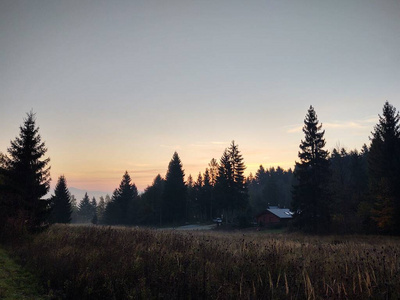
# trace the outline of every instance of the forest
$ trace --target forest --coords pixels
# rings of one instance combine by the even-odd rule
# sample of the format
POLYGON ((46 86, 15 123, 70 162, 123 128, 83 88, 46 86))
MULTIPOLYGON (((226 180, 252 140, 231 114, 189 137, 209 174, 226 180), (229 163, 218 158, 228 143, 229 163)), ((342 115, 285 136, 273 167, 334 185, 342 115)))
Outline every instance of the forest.
POLYGON ((298 158, 294 169, 285 170, 279 167, 266 169, 261 164, 256 174, 244 175, 246 167, 238 144, 234 141, 226 148, 219 159, 212 158, 206 169, 195 176, 189 175, 185 181, 184 166, 177 152, 173 154, 164 177, 158 174, 141 195, 127 171, 122 176, 121 183, 111 196, 89 199, 87 193, 83 199, 77 199, 69 193, 65 176, 59 176, 53 195, 48 199, 42 198, 48 193, 50 185, 50 159, 45 157, 47 149, 39 133, 34 112, 28 113, 17 137, 11 143, 6 154, 0 153, 0 220, 2 239, 14 232, 35 231, 54 223, 84 223, 131 226, 135 225, 159 227, 180 225, 190 223, 207 223, 220 216, 224 223, 241 229, 255 223, 255 215, 271 206, 290 208, 293 213, 293 219, 288 226, 288 230, 310 233, 349 233, 400 234, 400 142, 399 113, 389 102, 385 102, 377 124, 371 130, 370 143, 362 145, 361 150, 338 148, 329 153, 326 149, 325 133, 313 106, 308 108, 304 121, 304 139, 300 140, 298 158))

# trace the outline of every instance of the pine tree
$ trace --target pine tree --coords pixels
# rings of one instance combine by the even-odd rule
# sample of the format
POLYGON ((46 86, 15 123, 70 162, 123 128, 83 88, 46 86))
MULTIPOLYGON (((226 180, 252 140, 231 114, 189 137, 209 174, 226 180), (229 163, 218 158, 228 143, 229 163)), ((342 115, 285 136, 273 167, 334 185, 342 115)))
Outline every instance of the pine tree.
POLYGON ((161 225, 162 221, 161 219, 162 213, 162 199, 164 188, 164 184, 165 182, 159 173, 153 181, 152 185, 147 187, 142 195, 142 199, 146 208, 146 213, 144 223, 157 225, 161 225))
POLYGON ((227 149, 225 149, 222 155, 219 163, 218 174, 215 185, 216 199, 216 207, 218 211, 218 214, 223 214, 224 211, 233 209, 233 203, 231 200, 233 199, 234 179, 232 167, 230 158, 229 153, 227 149))
POLYGON ((67 186, 66 180, 64 175, 59 177, 56 187, 54 191, 54 196, 51 197, 51 219, 50 217, 52 223, 70 223, 71 221, 72 208, 71 201, 71 196, 67 186))
POLYGON ((92 212, 93 216, 91 220, 92 225, 93 224, 97 224, 98 223, 97 206, 97 202, 95 198, 96 197, 93 197, 90 203, 91 203, 92 208, 92 212))
POLYGON ((19 196, 15 198, 20 200, 13 204, 13 210, 12 214, 21 216, 22 215, 29 229, 34 230, 46 223, 49 213, 49 201, 41 199, 46 195, 49 190, 50 178, 50 167, 48 166, 50 159, 44 157, 47 151, 45 144, 41 139, 39 132, 39 128, 35 124, 36 121, 34 112, 30 112, 24 120, 23 126, 20 126, 20 135, 11 141, 11 145, 8 149, 8 156, 3 156, 3 163, 7 185, 19 196))
POLYGON ((370 178, 371 195, 375 202, 374 219, 380 228, 385 232, 396 234, 400 234, 400 127, 399 123, 400 117, 395 108, 386 101, 383 108, 383 116, 379 116, 379 122, 375 127, 372 136, 370 150, 368 159, 370 178))
POLYGON ((181 223, 185 218, 186 206, 187 188, 184 181, 184 172, 182 168, 182 164, 177 152, 175 152, 169 164, 168 169, 166 176, 163 195, 163 210, 162 223, 181 223))
POLYGON ((193 186, 194 192, 194 202, 193 215, 195 215, 197 220, 204 220, 205 216, 205 213, 206 209, 204 195, 203 184, 203 177, 201 173, 199 172, 197 179, 193 186))
POLYGON ((209 164, 209 168, 210 184, 214 187, 216 183, 216 180, 218 176, 219 165, 216 159, 214 158, 212 158, 209 164))
POLYGON ((93 207, 90 201, 89 197, 87 193, 86 192, 83 198, 78 206, 78 222, 81 223, 90 223, 94 216, 93 207))
POLYGON ((131 182, 131 178, 126 170, 121 181, 119 188, 114 191, 111 201, 106 207, 105 212, 105 222, 110 225, 114 224, 127 225, 135 223, 136 212, 135 201, 138 196, 138 192, 135 184, 131 182))
POLYGON ((225 215, 228 219, 228 213, 231 216, 236 215, 240 212, 244 212, 248 205, 248 194, 246 181, 244 175, 245 167, 241 153, 233 140, 229 148, 225 150, 220 160, 218 172, 215 187, 217 195, 217 203, 221 212, 225 210, 225 215))
POLYGON ((102 223, 104 213, 106 205, 105 200, 103 196, 102 195, 99 199, 99 202, 97 206, 97 212, 96 210, 98 221, 98 223, 102 223))
POLYGON ((193 178, 191 174, 189 174, 189 175, 186 182, 186 188, 187 186, 186 193, 186 201, 185 208, 186 206, 185 217, 186 221, 192 221, 196 218, 198 213, 198 209, 196 201, 196 191, 194 186, 195 184, 193 178))
POLYGON ((213 187, 211 183, 211 179, 210 175, 209 170, 207 167, 203 176, 203 193, 205 209, 204 214, 205 212, 205 220, 211 220, 213 217, 213 205, 212 207, 213 201, 213 187))
POLYGON ((248 204, 248 194, 246 181, 244 175, 244 171, 246 168, 244 164, 243 158, 237 146, 233 140, 231 144, 228 149, 232 167, 234 183, 234 205, 235 209, 240 209, 242 210, 246 208, 248 204))
POLYGON ((330 173, 329 168, 328 151, 324 150, 325 144, 324 135, 325 131, 322 131, 322 123, 320 126, 314 109, 311 105, 304 121, 303 131, 305 135, 305 139, 301 141, 299 154, 300 162, 296 162, 296 166, 294 174, 298 182, 294 187, 293 194, 292 207, 296 213, 295 218, 295 225, 302 230, 312 232, 317 232, 325 230, 329 230, 330 220, 329 194, 327 188, 330 173))

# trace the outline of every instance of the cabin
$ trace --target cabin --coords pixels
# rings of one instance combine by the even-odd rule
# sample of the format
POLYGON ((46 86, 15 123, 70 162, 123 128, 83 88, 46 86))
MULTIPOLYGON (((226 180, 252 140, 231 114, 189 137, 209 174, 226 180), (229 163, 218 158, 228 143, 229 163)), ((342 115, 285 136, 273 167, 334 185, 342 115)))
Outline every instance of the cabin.
POLYGON ((259 225, 266 226, 285 226, 289 220, 293 219, 293 214, 289 209, 285 208, 280 208, 276 206, 271 206, 256 216, 257 222, 259 225))

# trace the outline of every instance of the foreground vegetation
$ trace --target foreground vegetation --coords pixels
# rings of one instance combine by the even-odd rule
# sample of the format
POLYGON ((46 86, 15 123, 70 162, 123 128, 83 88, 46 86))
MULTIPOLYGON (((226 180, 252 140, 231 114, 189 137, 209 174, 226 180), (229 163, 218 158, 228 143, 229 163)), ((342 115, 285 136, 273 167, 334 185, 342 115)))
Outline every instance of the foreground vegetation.
POLYGON ((65 299, 200 299, 314 299, 325 298, 338 299, 342 298, 359 299, 398 299, 400 295, 399 265, 400 239, 384 237, 314 237, 291 234, 271 234, 260 232, 235 233, 219 232, 187 232, 131 228, 55 225, 46 231, 14 247, 15 254, 23 264, 36 271, 50 289, 49 293, 65 299))
POLYGON ((30 273, 22 268, 11 259, 4 249, 0 248, 0 299, 24 299, 28 300, 29 299, 35 300, 46 299, 41 296, 41 291, 39 283, 37 279, 30 273))

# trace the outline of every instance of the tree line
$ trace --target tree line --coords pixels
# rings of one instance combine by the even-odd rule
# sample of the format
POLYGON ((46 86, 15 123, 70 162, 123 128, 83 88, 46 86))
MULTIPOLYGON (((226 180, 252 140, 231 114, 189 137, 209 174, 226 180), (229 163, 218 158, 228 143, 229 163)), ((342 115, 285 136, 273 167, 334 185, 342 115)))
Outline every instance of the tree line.
POLYGON ((328 232, 345 233, 358 232, 400 234, 400 143, 399 114, 391 104, 385 102, 383 112, 373 130, 369 145, 364 144, 360 150, 347 151, 343 148, 338 148, 329 153, 325 148, 324 131, 312 106, 308 109, 304 122, 304 138, 300 143, 299 160, 293 169, 285 170, 279 167, 266 169, 261 165, 255 175, 243 176, 246 167, 238 145, 233 141, 224 151, 219 160, 212 158, 206 169, 193 178, 190 174, 185 181, 185 173, 178 152, 174 153, 163 178, 159 173, 140 196, 128 172, 123 173, 121 183, 110 196, 89 199, 87 194, 79 202, 69 193, 65 176, 59 176, 53 195, 48 199, 42 199, 49 192, 50 176, 49 158, 44 158, 47 150, 41 139, 33 111, 28 113, 20 132, 7 150, 7 155, 1 153, 0 162, 0 222, 2 227, 20 231, 27 230, 35 231, 51 223, 87 223, 117 225, 140 225, 163 226, 183 224, 187 222, 207 222, 218 216, 228 223, 245 226, 254 219, 255 215, 270 206, 291 208, 294 217, 290 229, 316 233, 328 232))

